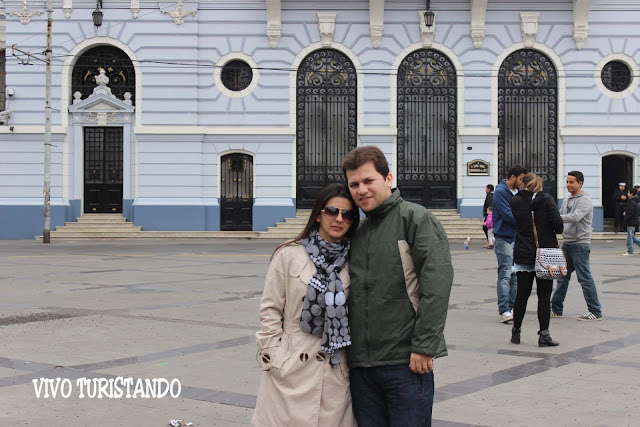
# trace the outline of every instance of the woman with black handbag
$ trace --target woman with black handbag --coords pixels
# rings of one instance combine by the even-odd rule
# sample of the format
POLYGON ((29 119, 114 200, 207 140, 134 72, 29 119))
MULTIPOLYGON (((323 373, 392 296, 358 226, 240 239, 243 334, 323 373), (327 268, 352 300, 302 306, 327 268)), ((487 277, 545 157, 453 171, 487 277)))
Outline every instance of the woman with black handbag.
POLYGON ((537 278, 535 265, 538 254, 537 248, 558 248, 558 243, 556 235, 563 233, 563 223, 555 200, 551 195, 542 192, 542 178, 532 172, 524 176, 521 191, 511 199, 511 207, 516 224, 516 234, 514 250, 514 270, 517 274, 517 292, 514 307, 514 324, 512 331, 511 343, 520 344, 521 328, 526 309, 528 299, 531 293, 534 279, 536 277, 538 300, 537 313, 540 327, 538 345, 542 347, 559 345, 549 336, 550 310, 550 298, 553 286, 553 279, 537 278))

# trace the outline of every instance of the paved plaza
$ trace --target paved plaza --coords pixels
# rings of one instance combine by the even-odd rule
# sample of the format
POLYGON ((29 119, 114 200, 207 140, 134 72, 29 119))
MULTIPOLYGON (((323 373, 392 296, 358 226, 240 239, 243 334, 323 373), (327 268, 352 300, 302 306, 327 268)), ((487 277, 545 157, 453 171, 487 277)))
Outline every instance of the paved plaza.
MULTIPOLYGON (((170 419, 182 419, 198 426, 250 426, 261 373, 257 361, 254 334, 259 327, 258 308, 270 255, 279 242, 266 240, 131 240, 127 241, 63 241, 46 245, 33 241, 0 241, 0 426, 167 426, 170 419), (121 398, 80 396, 77 379, 113 379, 118 378, 179 380, 181 388, 179 397, 121 398), (74 388, 62 388, 69 397, 38 396, 33 378, 67 378, 74 388)), ((573 277, 565 304, 565 317, 551 320, 551 336, 560 342, 560 347, 538 348, 535 289, 522 327, 522 345, 509 343, 511 325, 500 324, 496 302, 496 258, 475 241, 468 252, 461 241, 450 241, 455 275, 446 330, 450 356, 435 360, 436 401, 433 414, 435 426, 637 426, 640 419, 640 257, 621 257, 626 250, 624 241, 599 241, 593 243, 591 259, 604 315, 602 322, 580 322, 575 319, 587 310, 579 285, 573 277)))

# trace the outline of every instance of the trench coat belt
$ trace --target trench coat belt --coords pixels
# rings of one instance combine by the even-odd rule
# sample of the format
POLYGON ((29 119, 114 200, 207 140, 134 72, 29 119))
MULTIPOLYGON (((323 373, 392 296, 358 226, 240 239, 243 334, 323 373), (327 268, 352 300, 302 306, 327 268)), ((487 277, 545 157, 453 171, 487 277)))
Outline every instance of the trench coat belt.
POLYGON ((298 330, 299 330, 299 321, 294 321, 284 320, 283 323, 283 332, 286 334, 292 334, 298 330))

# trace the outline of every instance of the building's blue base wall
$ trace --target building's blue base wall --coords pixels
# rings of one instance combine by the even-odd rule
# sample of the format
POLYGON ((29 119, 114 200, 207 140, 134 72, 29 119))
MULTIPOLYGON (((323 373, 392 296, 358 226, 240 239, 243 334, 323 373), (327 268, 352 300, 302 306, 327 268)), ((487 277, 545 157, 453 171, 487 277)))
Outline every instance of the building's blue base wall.
POLYGON ((296 214, 295 199, 293 199, 293 204, 290 206, 253 206, 253 231, 266 231, 268 226, 269 227, 275 226, 276 222, 280 222, 287 218, 293 218, 296 214))
POLYGON ((81 200, 69 200, 69 205, 67 209, 67 216, 66 220, 69 222, 76 222, 77 218, 81 217, 82 213, 81 212, 81 200))
POLYGON ((458 209, 460 213, 462 219, 463 218, 482 218, 483 216, 483 206, 461 206, 459 202, 458 209))
POLYGON ((205 231, 205 205, 191 206, 187 205, 183 206, 136 205, 132 205, 131 210, 135 226, 141 226, 143 231, 205 231))
MULTIPOLYGON (((44 210, 43 206, 35 205, 2 205, 0 208, 0 239, 6 240, 32 239, 43 234, 44 216, 44 210)), ((73 206, 66 205, 51 206, 50 215, 50 230, 54 231, 56 226, 63 226, 73 213, 73 206)))
POLYGON ((593 213, 592 227, 594 232, 603 232, 604 230, 604 214, 603 207, 601 206, 594 206, 593 213))
POLYGON ((133 205, 132 207, 134 200, 132 199, 124 199, 123 202, 123 214, 124 218, 126 218, 128 222, 133 222, 133 205))
MULTIPOLYGON (((128 209, 129 221, 133 220, 134 224, 142 227, 143 231, 220 231, 220 207, 215 205, 206 206, 202 205, 192 206, 132 205, 128 209)), ((266 231, 267 227, 275 226, 276 222, 281 221, 288 217, 295 217, 295 202, 290 206, 253 206, 253 231, 266 231)))
POLYGON ((220 206, 205 206, 205 226, 207 231, 220 231, 220 206))

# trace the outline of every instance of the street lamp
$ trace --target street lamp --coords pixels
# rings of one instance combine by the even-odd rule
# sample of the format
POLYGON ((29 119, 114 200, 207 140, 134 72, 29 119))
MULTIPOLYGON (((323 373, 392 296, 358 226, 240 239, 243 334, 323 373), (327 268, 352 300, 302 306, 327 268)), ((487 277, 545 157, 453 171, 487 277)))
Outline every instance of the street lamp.
POLYGON ((101 10, 99 9, 103 6, 102 4, 102 0, 96 0, 96 10, 92 13, 93 21, 95 27, 100 27, 102 24, 103 18, 103 14, 101 10))
POLYGON ((430 10, 430 0, 427 0, 427 9, 424 14, 425 22, 425 24, 427 28, 431 28, 433 25, 435 16, 434 12, 430 10))

